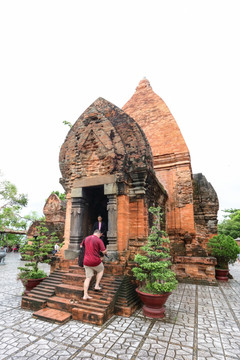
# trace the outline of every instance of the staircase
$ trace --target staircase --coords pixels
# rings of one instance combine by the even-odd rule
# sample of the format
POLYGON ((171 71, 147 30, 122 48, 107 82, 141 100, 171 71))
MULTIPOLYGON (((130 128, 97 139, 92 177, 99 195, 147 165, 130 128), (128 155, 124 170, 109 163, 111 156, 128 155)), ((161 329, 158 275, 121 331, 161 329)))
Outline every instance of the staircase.
POLYGON ((26 295, 24 295, 23 294, 21 307, 24 309, 38 310, 46 306, 47 301, 49 297, 50 297, 55 293, 55 289, 57 285, 61 284, 64 276, 65 272, 60 270, 56 270, 52 273, 38 285, 26 295))
MULTIPOLYGON (((135 309, 139 306, 139 301, 134 288, 128 277, 119 276, 115 276, 108 274, 104 274, 100 285, 102 288, 101 292, 94 290, 95 280, 94 276, 92 280, 88 292, 92 299, 88 300, 83 300, 83 283, 85 279, 85 271, 77 265, 71 265, 68 272, 61 272, 61 280, 57 282, 50 277, 57 271, 50 275, 48 283, 55 281, 54 288, 48 289, 45 284, 47 279, 30 292, 27 297, 23 297, 22 307, 34 310, 33 317, 60 323, 64 323, 70 319, 78 320, 92 324, 101 325, 107 321, 114 313, 125 316, 130 316, 135 309)), ((59 272, 57 270, 58 279, 60 279, 59 272)))
POLYGON ((64 274, 61 283, 56 285, 55 290, 55 294, 47 299, 46 303, 46 307, 35 312, 33 316, 38 318, 60 322, 64 322, 71 318, 75 320, 80 320, 84 322, 101 325, 113 315, 115 302, 122 279, 120 277, 116 277, 109 275, 104 275, 101 281, 102 291, 96 291, 94 289, 95 279, 93 278, 89 288, 89 295, 93 298, 90 300, 83 300, 83 284, 85 277, 85 271, 77 265, 73 265, 69 267, 69 272, 64 274))

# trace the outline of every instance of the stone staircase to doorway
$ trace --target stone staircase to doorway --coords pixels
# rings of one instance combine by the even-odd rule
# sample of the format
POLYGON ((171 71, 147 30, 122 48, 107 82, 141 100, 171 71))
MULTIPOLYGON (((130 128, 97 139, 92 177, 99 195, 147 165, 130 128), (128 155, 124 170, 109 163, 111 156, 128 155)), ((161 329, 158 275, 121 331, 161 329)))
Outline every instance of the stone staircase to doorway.
POLYGON ((55 286, 54 290, 48 296, 42 285, 41 289, 45 291, 45 295, 36 287, 27 298, 23 296, 22 307, 34 310, 33 317, 54 322, 63 323, 71 319, 77 320, 98 325, 102 325, 106 321, 114 314, 126 316, 130 316, 135 309, 139 307, 139 301, 134 288, 128 277, 110 275, 105 273, 101 281, 102 291, 94 291, 95 278, 91 283, 89 289, 89 294, 93 298, 90 300, 83 300, 83 284, 85 277, 85 271, 77 265, 71 265, 68 272, 61 272, 62 278, 55 286))

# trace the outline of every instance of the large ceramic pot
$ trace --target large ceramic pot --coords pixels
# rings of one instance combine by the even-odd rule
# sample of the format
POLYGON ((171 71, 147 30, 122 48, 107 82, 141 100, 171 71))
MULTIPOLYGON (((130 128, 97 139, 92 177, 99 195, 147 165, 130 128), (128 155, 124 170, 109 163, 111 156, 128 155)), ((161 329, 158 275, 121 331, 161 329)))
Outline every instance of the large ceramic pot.
POLYGON ((44 278, 36 279, 21 279, 24 286, 25 286, 25 290, 24 293, 25 295, 29 292, 35 287, 39 284, 45 279, 47 278, 45 276, 44 278))
POLYGON ((215 271, 215 275, 217 280, 226 281, 228 281, 228 277, 229 269, 217 269, 216 267, 215 271))
POLYGON ((137 288, 136 290, 140 298, 144 305, 143 306, 143 314, 146 316, 153 318, 163 318, 165 315, 165 307, 164 305, 171 294, 171 292, 160 294, 151 294, 145 293, 141 291, 137 288))

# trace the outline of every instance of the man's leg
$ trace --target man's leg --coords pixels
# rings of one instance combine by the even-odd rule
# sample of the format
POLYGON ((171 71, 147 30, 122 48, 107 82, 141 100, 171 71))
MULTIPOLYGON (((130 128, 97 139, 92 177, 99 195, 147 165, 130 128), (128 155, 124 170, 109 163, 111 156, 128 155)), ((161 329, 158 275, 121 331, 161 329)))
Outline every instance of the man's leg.
POLYGON ((84 282, 84 294, 83 298, 84 300, 91 299, 93 298, 88 295, 88 290, 90 283, 91 280, 93 275, 93 270, 91 268, 85 267, 86 278, 84 282))
POLYGON ((99 266, 100 269, 98 270, 101 270, 97 273, 96 278, 95 288, 96 290, 100 290, 102 288, 98 285, 100 285, 100 282, 102 278, 104 271, 104 267, 102 262, 99 266))
POLYGON ((83 298, 84 300, 91 299, 93 298, 88 295, 88 290, 91 279, 92 278, 86 278, 84 282, 84 294, 83 298))

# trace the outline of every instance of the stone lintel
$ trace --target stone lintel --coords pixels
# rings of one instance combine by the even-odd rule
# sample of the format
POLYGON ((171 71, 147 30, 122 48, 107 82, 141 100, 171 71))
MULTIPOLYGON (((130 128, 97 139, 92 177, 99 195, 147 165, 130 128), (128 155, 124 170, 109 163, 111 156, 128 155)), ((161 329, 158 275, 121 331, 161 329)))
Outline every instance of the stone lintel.
POLYGON ((80 179, 76 179, 73 184, 73 188, 78 188, 94 186, 108 184, 115 183, 116 181, 116 176, 114 175, 100 175, 102 176, 86 177, 80 179))
POLYGON ((215 266, 217 263, 217 261, 215 257, 199 257, 177 256, 174 258, 174 262, 176 263, 180 263, 202 264, 211 265, 215 266))
POLYGON ((71 197, 74 198, 82 198, 83 196, 83 191, 82 187, 78 187, 80 188, 73 188, 71 191, 71 197))
POLYGON ((104 195, 112 195, 117 194, 117 184, 115 183, 110 183, 108 184, 104 184, 104 195))

